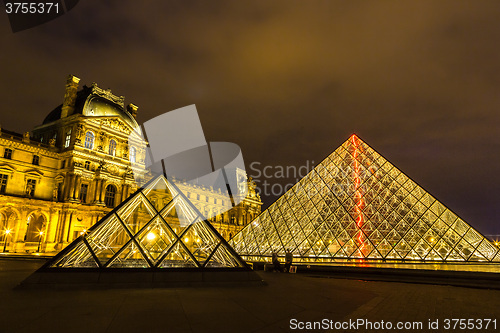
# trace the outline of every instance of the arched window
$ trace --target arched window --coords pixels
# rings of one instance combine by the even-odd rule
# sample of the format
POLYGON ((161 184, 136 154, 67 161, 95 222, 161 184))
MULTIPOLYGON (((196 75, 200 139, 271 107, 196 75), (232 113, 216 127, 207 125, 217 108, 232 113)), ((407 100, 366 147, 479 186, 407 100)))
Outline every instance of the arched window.
POLYGON ((93 149, 94 141, 94 134, 92 132, 88 131, 85 136, 85 140, 84 147, 89 149, 93 149))
POLYGON ((116 152, 116 148, 117 144, 115 140, 111 140, 109 144, 109 154, 113 156, 115 156, 116 152))
POLYGON ((25 242, 38 242, 39 238, 43 236, 43 229, 44 219, 43 215, 36 216, 35 214, 31 214, 28 218, 27 223, 27 227, 25 237, 25 242))
POLYGON ((130 149, 130 161, 133 163, 137 162, 136 161, 136 148, 132 146, 130 149))
POLYGON ((106 206, 111 208, 114 207, 116 191, 116 187, 113 185, 108 185, 105 190, 105 204, 106 206))

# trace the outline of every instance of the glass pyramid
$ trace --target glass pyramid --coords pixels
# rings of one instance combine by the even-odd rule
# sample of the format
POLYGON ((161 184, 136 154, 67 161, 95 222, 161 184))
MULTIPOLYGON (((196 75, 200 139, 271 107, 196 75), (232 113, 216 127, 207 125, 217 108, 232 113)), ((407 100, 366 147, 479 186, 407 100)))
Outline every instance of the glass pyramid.
POLYGON ((240 257, 208 222, 176 186, 160 175, 139 190, 92 227, 87 234, 77 239, 46 264, 44 268, 163 268, 248 267, 240 257))
POLYGON ((254 261, 269 260, 273 252, 283 257, 288 249, 298 262, 324 262, 351 259, 441 261, 500 261, 499 249, 477 231, 442 204, 355 135, 352 136, 232 239, 230 243, 245 260, 254 261))

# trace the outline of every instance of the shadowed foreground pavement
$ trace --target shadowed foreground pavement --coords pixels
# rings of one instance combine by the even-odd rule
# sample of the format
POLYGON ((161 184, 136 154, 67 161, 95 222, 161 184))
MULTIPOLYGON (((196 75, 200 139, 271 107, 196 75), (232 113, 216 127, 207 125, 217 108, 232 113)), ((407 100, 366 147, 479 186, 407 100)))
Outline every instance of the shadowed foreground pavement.
MULTIPOLYGON (((40 260, 0 260, 0 332, 10 333, 21 332, 96 332, 290 332, 290 320, 294 318, 300 321, 319 321, 326 318, 336 321, 363 318, 372 321, 423 321, 424 330, 406 330, 410 332, 443 331, 427 329, 428 320, 442 319, 449 318, 473 319, 482 318, 497 319, 497 330, 500 330, 500 290, 493 290, 418 284, 387 282, 371 282, 323 277, 313 277, 299 274, 259 273, 269 285, 263 286, 218 288, 212 287, 199 288, 83 290, 11 290, 22 280, 44 263, 40 260)), ((334 328, 333 332, 350 331, 334 328)), ((494 331, 491 324, 488 331, 494 331)), ((361 333, 367 329, 358 329, 361 333)))

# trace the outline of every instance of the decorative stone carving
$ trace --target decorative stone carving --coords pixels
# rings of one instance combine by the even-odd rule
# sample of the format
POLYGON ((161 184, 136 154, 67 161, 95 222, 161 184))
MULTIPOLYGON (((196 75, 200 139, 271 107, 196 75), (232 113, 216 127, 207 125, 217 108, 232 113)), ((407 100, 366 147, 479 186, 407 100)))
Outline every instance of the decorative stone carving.
POLYGON ((107 169, 107 168, 106 164, 104 160, 100 160, 102 161, 99 161, 99 167, 98 165, 97 170, 99 170, 106 171, 107 169))
POLYGON ((76 127, 75 136, 76 140, 75 141, 81 142, 81 141, 83 137, 85 132, 85 128, 80 124, 79 123, 76 127))
POLYGON ((125 133, 130 134, 131 131, 129 127, 121 121, 117 119, 100 119, 98 123, 102 126, 108 127, 125 133))
POLYGON ((124 99, 126 99, 122 96, 117 96, 113 94, 112 94, 110 89, 106 90, 98 87, 96 83, 92 83, 91 88, 92 86, 92 94, 96 95, 103 98, 107 99, 119 105, 123 108, 124 108, 124 99))
POLYGON ((24 132, 23 137, 23 142, 28 143, 30 142, 30 133, 28 132, 24 132))
POLYGON ((119 175, 119 170, 115 165, 111 165, 108 169, 107 167, 107 171, 113 175, 119 175))

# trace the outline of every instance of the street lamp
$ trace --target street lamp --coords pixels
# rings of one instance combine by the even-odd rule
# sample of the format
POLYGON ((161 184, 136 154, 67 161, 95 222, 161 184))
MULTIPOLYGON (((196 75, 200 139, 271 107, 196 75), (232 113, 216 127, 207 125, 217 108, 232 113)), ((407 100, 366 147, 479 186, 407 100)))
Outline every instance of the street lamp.
POLYGON ((3 251, 5 254, 6 250, 7 238, 11 231, 10 229, 6 229, 4 232, 4 244, 3 251))
POLYGON ((43 234, 43 231, 39 231, 38 236, 39 236, 39 240, 38 245, 37 253, 40 253, 40 247, 43 234))

